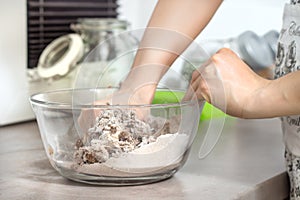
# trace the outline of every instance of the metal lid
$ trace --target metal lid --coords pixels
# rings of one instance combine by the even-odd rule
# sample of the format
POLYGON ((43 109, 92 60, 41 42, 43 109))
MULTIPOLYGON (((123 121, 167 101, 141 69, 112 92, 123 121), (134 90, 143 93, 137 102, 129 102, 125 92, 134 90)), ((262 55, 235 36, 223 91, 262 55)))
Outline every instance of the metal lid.
POLYGON ((263 38, 258 36, 258 35, 251 31, 247 31, 238 36, 237 40, 240 52, 241 57, 249 66, 255 70, 266 68, 272 65, 273 63, 273 55, 271 47, 268 45, 267 41, 263 38))
POLYGON ((70 26, 70 28, 78 33, 80 33, 84 31, 106 31, 121 30, 123 31, 127 29, 130 24, 130 23, 124 20, 117 19, 113 18, 79 18, 78 20, 77 18, 77 23, 72 23, 70 26))
POLYGON ((272 30, 263 35, 263 37, 267 42, 269 46, 270 46, 272 50, 273 58, 275 61, 275 58, 277 50, 277 44, 279 36, 279 32, 274 30, 272 30))
POLYGON ((56 76, 63 76, 67 74, 77 63, 83 56, 84 46, 83 42, 81 38, 78 34, 69 34, 60 37, 51 42, 44 50, 40 56, 37 68, 38 74, 43 78, 48 78, 56 76))

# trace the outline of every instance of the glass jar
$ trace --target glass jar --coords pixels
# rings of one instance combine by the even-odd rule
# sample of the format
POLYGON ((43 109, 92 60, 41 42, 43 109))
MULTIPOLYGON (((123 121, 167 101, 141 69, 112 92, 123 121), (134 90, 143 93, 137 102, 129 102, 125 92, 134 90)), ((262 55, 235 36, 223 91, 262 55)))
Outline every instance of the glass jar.
POLYGON ((119 34, 129 29, 129 23, 126 21, 116 19, 88 18, 80 18, 75 24, 71 24, 71 29, 78 33, 81 37, 84 43, 84 56, 78 67, 79 67, 75 84, 75 88, 114 87, 118 87, 121 82, 121 79, 125 78, 130 70, 134 56, 133 52, 124 53, 127 49, 129 50, 136 46, 138 42, 130 33, 126 34, 119 34))
POLYGON ((129 25, 126 21, 116 19, 104 18, 80 18, 75 24, 71 24, 71 27, 76 33, 64 35, 56 39, 49 44, 41 54, 37 68, 28 71, 29 90, 29 94, 31 94, 42 91, 69 88, 91 88, 99 86, 104 87, 120 85, 120 77, 126 76, 130 69, 134 56, 132 52, 125 55, 120 55, 128 50, 130 50, 137 45, 137 41, 128 31, 128 34, 120 34, 128 29, 129 25), (97 83, 102 80, 100 85, 97 83))

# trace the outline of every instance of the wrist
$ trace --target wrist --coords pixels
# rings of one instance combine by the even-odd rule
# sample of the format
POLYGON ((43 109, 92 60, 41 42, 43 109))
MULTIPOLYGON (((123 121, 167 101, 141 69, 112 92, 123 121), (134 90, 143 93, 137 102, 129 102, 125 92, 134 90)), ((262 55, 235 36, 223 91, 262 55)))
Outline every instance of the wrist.
POLYGON ((260 85, 254 89, 246 99, 246 101, 242 108, 242 118, 264 118, 273 117, 275 113, 272 113, 274 105, 272 102, 273 97, 272 94, 274 85, 274 81, 272 80, 262 79, 258 85, 260 85))
POLYGON ((125 80, 121 85, 121 86, 118 92, 116 93, 121 94, 128 96, 128 102, 132 104, 151 104, 151 103, 153 99, 157 84, 152 82, 153 83, 139 83, 137 84, 136 82, 132 81, 125 80))
POLYGON ((137 66, 133 67, 126 78, 121 84, 119 92, 125 94, 123 93, 127 93, 133 97, 131 98, 138 98, 140 103, 151 103, 157 86, 161 78, 165 72, 168 68, 169 67, 158 64, 146 64, 148 65, 137 66))

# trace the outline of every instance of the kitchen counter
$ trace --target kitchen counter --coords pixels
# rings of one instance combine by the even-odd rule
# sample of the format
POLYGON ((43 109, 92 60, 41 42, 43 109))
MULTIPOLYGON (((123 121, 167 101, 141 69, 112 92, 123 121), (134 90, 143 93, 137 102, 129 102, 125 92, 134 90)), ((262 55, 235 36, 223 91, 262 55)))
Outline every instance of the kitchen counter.
POLYGON ((156 183, 138 186, 114 187, 105 187, 82 184, 68 180, 59 175, 51 166, 44 151, 36 122, 28 122, 4 127, 0 127, 0 199, 20 199, 24 200, 31 199, 45 200, 52 199, 58 200, 93 199, 162 199, 166 200, 189 199, 223 200, 230 199, 273 199, 283 199, 288 196, 288 179, 285 171, 283 155, 284 151, 280 126, 280 121, 276 119, 260 120, 246 120, 227 118, 220 139, 212 153, 206 158, 202 160, 198 159, 198 154, 200 146, 199 139, 209 126, 209 121, 201 122, 198 134, 192 147, 190 156, 185 166, 170 179, 156 183))

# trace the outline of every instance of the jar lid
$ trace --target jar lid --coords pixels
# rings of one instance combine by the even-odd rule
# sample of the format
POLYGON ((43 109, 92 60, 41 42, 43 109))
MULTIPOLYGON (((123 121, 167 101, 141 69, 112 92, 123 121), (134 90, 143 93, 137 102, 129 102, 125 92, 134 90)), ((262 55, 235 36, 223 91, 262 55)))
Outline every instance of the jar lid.
POLYGON ((251 31, 247 31, 237 37, 238 44, 240 51, 240 55, 245 62, 252 68, 255 70, 260 69, 266 68, 272 65, 274 61, 273 60, 272 50, 265 39, 263 37, 259 37, 258 35, 251 31))
POLYGON ((81 38, 78 34, 69 34, 60 37, 52 41, 43 51, 39 59, 37 70, 40 77, 44 78, 48 78, 56 76, 63 76, 67 74, 72 68, 74 68, 78 61, 82 58, 84 50, 84 46, 83 42, 81 38))

